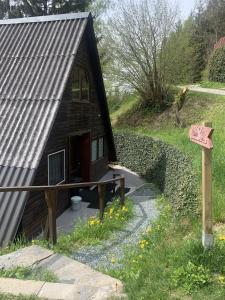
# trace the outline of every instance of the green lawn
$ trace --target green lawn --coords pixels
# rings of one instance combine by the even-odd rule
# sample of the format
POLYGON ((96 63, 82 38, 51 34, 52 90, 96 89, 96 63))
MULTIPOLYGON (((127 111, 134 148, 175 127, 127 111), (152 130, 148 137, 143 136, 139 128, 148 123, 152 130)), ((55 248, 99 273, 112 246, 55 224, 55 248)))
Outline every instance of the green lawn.
POLYGON ((201 147, 189 141, 188 132, 191 124, 200 124, 204 121, 212 121, 215 130, 213 136, 214 147, 213 152, 213 210, 214 226, 216 230, 215 237, 215 248, 210 251, 204 251, 201 245, 201 216, 193 218, 189 217, 174 219, 170 206, 164 202, 162 212, 158 221, 153 225, 150 233, 142 238, 147 241, 143 249, 138 245, 127 250, 127 255, 123 267, 106 271, 112 275, 119 278, 125 282, 126 290, 130 299, 154 300, 163 299, 200 299, 219 300, 225 299, 225 200, 224 186, 225 170, 225 97, 194 92, 190 92, 187 101, 182 110, 181 115, 186 127, 181 129, 174 127, 174 114, 171 108, 160 114, 154 114, 145 110, 139 112, 134 106, 128 113, 119 115, 116 130, 126 130, 140 134, 158 138, 180 149, 192 158, 193 166, 197 174, 200 194, 201 192, 201 147))
POLYGON ((207 81, 203 81, 199 83, 200 87, 206 88, 219 89, 225 89, 225 83, 217 82, 207 81))
POLYGON ((24 296, 22 295, 16 296, 9 294, 1 294, 0 292, 0 300, 45 300, 42 298, 40 298, 36 296, 24 296))

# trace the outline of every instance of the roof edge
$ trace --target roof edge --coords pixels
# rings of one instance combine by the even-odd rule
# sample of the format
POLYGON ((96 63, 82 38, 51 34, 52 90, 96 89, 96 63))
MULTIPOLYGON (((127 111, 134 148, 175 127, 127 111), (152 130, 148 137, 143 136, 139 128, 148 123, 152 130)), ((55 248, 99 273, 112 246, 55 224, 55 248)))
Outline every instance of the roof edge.
POLYGON ((0 25, 14 24, 27 23, 34 23, 45 22, 65 20, 80 19, 84 18, 88 18, 92 15, 91 14, 90 12, 80 12, 78 13, 71 13, 65 14, 51 15, 39 16, 23 18, 8 19, 4 20, 0 20, 0 25))

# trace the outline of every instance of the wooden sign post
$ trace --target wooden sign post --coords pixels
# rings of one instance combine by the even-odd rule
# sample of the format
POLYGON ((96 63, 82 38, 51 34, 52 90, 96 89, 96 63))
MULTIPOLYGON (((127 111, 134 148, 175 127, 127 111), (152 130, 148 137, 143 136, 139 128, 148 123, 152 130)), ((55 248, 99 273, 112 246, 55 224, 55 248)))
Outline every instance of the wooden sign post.
POLYGON ((191 128, 189 132, 189 136, 191 141, 198 144, 202 146, 202 214, 203 222, 202 243, 204 248, 209 249, 213 247, 212 212, 212 150, 213 146, 211 137, 213 132, 212 126, 212 122, 206 122, 201 126, 195 125, 191 126, 191 128))

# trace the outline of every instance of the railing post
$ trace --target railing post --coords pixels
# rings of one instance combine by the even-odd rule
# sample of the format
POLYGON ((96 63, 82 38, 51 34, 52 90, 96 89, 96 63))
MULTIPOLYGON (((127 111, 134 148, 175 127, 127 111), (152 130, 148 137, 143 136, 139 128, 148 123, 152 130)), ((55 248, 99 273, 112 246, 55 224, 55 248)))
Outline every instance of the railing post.
POLYGON ((124 206, 125 202, 125 178, 123 175, 120 179, 120 200, 121 206, 124 206))
MULTIPOLYGON (((114 180, 113 185, 113 196, 115 196, 116 187, 116 183, 114 180)), ((115 179, 117 175, 115 174, 113 174, 113 179, 115 179)))
POLYGON ((104 216, 104 212, 105 200, 105 185, 101 184, 98 184, 98 188, 99 202, 100 216, 100 220, 102 221, 104 216))
POLYGON ((55 190, 47 190, 49 191, 45 191, 45 199, 47 204, 48 210, 48 222, 49 238, 49 242, 53 244, 53 245, 56 244, 57 240, 56 220, 56 209, 57 191, 55 190))

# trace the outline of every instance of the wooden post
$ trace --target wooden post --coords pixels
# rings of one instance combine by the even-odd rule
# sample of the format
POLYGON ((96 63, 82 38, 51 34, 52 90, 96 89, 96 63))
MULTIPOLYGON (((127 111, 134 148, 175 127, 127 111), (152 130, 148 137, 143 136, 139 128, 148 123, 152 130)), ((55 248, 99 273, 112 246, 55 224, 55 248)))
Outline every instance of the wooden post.
MULTIPOLYGON (((202 210, 203 223, 202 242, 203 246, 205 249, 209 249, 213 247, 213 232, 212 228, 213 224, 212 223, 212 149, 208 149, 204 147, 202 147, 202 206, 203 212, 202 210)), ((212 127, 212 123, 210 122, 206 122, 205 121, 204 126, 208 127, 212 127)))
POLYGON ((45 199, 47 204, 48 210, 48 222, 49 238, 49 242, 53 244, 53 245, 56 244, 57 240, 56 220, 56 207, 57 191, 53 190, 47 190, 49 191, 45 191, 45 199))
MULTIPOLYGON (((115 196, 116 187, 116 183, 114 180, 113 185, 113 196, 115 196)), ((113 179, 115 179, 117 175, 115 174, 113 174, 113 179)))
POLYGON ((101 184, 98 184, 98 188, 99 202, 100 216, 100 220, 102 221, 104 216, 105 200, 105 185, 101 184))
POLYGON ((125 202, 125 179, 126 178, 122 177, 120 179, 120 200, 121 206, 124 206, 125 202))

